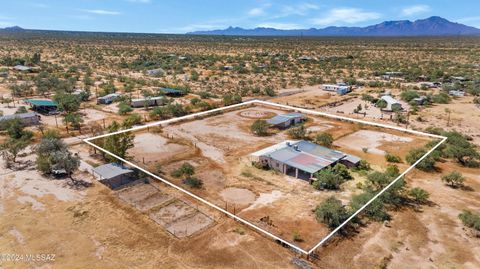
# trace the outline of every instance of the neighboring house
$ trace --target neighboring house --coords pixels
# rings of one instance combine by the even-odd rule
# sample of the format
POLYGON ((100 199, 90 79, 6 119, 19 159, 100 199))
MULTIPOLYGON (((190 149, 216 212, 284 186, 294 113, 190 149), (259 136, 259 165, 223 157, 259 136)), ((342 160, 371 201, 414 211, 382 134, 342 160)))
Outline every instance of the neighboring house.
POLYGON ((304 121, 306 117, 303 114, 294 112, 293 113, 289 113, 280 115, 277 115, 267 120, 267 122, 271 127, 275 127, 281 129, 289 128, 290 126, 295 125, 304 121))
POLYGON ((133 171, 121 165, 114 163, 107 164, 95 167, 93 170, 94 175, 96 175, 98 180, 102 183, 108 186, 113 189, 117 188, 125 184, 129 183, 132 179, 133 171))
POLYGON ((58 108, 58 104, 54 101, 47 99, 27 99, 23 101, 28 104, 32 110, 42 114, 53 114, 57 113, 58 108))
POLYGON ((308 141, 301 140, 299 141, 285 141, 261 150, 251 154, 252 161, 258 162, 269 167, 270 168, 287 175, 306 180, 311 181, 315 173, 327 167, 333 166, 337 163, 341 162, 350 167, 356 166, 361 160, 357 157, 350 155, 318 145, 308 141))
POLYGON ((340 84, 322 84, 321 87, 322 90, 327 91, 335 92, 340 95, 344 95, 350 92, 351 91, 351 87, 346 84, 342 83, 338 83, 340 84))
POLYGON ((404 76, 402 72, 394 71, 388 71, 390 72, 386 72, 382 75, 382 79, 383 78, 387 80, 391 79, 392 78, 396 78, 404 76))
POLYGON ((33 112, 29 112, 25 113, 22 113, 10 115, 1 116, 0 119, 0 129, 4 129, 4 125, 1 123, 11 120, 15 119, 19 119, 22 123, 23 125, 27 126, 36 125, 40 124, 40 117, 37 113, 33 112))
POLYGON ((116 93, 113 93, 97 98, 97 104, 109 104, 113 103, 116 99, 120 97, 121 95, 116 93))
POLYGON ((5 72, 0 72, 0 77, 7 78, 8 76, 8 72, 4 71, 5 72))
POLYGON ((146 73, 148 76, 155 77, 159 77, 164 75, 165 73, 165 72, 162 68, 159 68, 155 69, 147 70, 146 73))
POLYGON ((383 100, 387 103, 387 107, 383 110, 390 111, 396 111, 401 110, 403 109, 402 104, 392 97, 393 96, 387 95, 385 95, 380 98, 383 100))
POLYGON ((180 96, 185 95, 185 92, 181 90, 174 89, 168 88, 160 88, 160 91, 164 93, 165 95, 170 96, 180 96))
POLYGON ((465 92, 461 90, 450 90, 449 93, 450 96, 458 97, 462 97, 465 96, 465 92))
POLYGON ((136 99, 132 99, 130 105, 135 108, 141 107, 145 107, 146 104, 148 104, 148 106, 157 106, 164 105, 166 101, 165 102, 165 97, 161 96, 159 96, 157 97, 142 98, 136 99))

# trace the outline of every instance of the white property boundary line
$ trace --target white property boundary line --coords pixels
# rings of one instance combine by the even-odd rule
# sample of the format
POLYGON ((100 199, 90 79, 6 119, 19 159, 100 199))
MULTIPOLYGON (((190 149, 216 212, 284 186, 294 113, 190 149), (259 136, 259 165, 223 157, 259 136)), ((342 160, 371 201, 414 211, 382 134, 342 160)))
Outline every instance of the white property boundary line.
POLYGON ((331 238, 342 228, 376 199, 386 191, 443 143, 446 141, 447 137, 422 132, 385 124, 377 123, 330 114, 296 107, 259 100, 252 100, 246 102, 196 113, 176 118, 169 119, 131 128, 97 136, 85 139, 83 141, 93 147, 116 158, 117 159, 147 174, 184 193, 240 222, 277 240, 304 254, 309 255, 331 238), (305 250, 245 220, 204 199, 148 171, 137 165, 114 154, 91 142, 93 140, 121 133, 135 131, 161 125, 164 125, 216 113, 235 108, 252 105, 253 104, 261 104, 305 113, 306 114, 317 115, 347 121, 395 130, 440 139, 442 140, 433 147, 412 165, 408 168, 364 205, 359 209, 312 248, 309 250, 305 250))

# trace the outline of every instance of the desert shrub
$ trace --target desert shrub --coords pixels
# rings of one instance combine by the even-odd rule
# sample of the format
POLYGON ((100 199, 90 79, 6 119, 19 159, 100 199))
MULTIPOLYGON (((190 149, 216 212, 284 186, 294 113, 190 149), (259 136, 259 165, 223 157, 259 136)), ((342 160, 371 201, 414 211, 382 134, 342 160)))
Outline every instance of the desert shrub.
POLYGON ((415 98, 416 98, 420 97, 416 90, 407 90, 405 91, 403 91, 400 95, 401 99, 407 102, 409 102, 415 98))
POLYGON ((182 182, 187 185, 193 188, 201 188, 203 184, 203 181, 195 177, 191 176, 187 176, 182 182))
POLYGON ((264 136, 268 135, 268 129, 269 125, 268 124, 265 120, 256 120, 251 126, 250 128, 252 133, 253 133, 258 136, 264 136))
POLYGON ((293 139, 304 139, 306 135, 306 130, 304 126, 302 125, 298 125, 300 126, 293 127, 288 130, 288 135, 293 139))
POLYGON ((398 156, 387 152, 385 155, 385 158, 387 162, 396 163, 401 163, 402 161, 400 157, 398 156))
POLYGON ((320 171, 315 174, 316 179, 312 184, 314 188, 318 190, 323 189, 329 189, 331 190, 335 189, 339 189, 340 185, 344 182, 344 180, 341 175, 338 174, 334 172, 331 168, 327 168, 320 171))
POLYGON ((118 108, 119 106, 118 114, 123 115, 124 115, 132 111, 133 111, 133 110, 130 105, 125 102, 120 102, 118 108))
POLYGON ((468 210, 465 210, 458 216, 461 221, 462 221, 464 225, 470 228, 472 228, 478 231, 480 231, 480 214, 475 214, 468 210))
MULTIPOLYGON (((362 213, 372 220, 381 221, 391 219, 385 208, 383 203, 380 199, 376 199, 366 207, 362 213)), ((374 193, 364 192, 365 193, 358 194, 353 196, 350 205, 353 211, 357 211, 358 210, 374 197, 374 193)))
POLYGON ((343 205, 342 205, 341 201, 332 196, 323 201, 320 205, 318 205, 315 210, 315 214, 317 221, 326 224, 330 229, 334 229, 337 227, 347 219, 349 214, 343 205))
POLYGON ((447 184, 451 185, 453 187, 459 186, 463 185, 464 179, 463 175, 460 173, 456 171, 453 171, 443 176, 442 175, 441 180, 447 184))
POLYGON ((424 204, 428 201, 429 195, 429 194, 426 190, 416 187, 417 188, 413 188, 409 191, 408 195, 415 203, 420 204, 424 204))
MULTIPOLYGON (((434 157, 432 155, 428 155, 428 156, 418 163, 416 167, 417 168, 424 171, 434 171, 435 169, 435 165, 436 161, 434 157)), ((406 159, 407 163, 411 164, 412 165, 424 155, 427 153, 427 150, 423 148, 416 148, 414 149, 413 149, 407 154, 406 159)))
POLYGON ((333 138, 331 134, 327 133, 318 133, 315 138, 315 142, 320 145, 327 147, 331 147, 333 143, 333 138))

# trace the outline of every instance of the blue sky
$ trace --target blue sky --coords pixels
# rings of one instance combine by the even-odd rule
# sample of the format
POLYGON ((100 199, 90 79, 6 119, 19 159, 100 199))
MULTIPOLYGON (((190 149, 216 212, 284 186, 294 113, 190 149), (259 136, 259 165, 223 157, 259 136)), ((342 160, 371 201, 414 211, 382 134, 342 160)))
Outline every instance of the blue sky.
POLYGON ((453 21, 473 26, 480 27, 480 0, 433 0, 413 1, 409 0, 399 1, 377 0, 339 0, 335 1, 319 0, 305 1, 267 0, 162 0, 16 0, 0 0, 0 27, 16 25, 31 29, 72 30, 93 31, 163 33, 182 33, 198 30, 222 29, 232 25, 246 28, 263 27, 272 27, 281 29, 320 28, 327 26, 364 26, 388 20, 414 19, 423 18, 434 15, 441 16, 453 21))

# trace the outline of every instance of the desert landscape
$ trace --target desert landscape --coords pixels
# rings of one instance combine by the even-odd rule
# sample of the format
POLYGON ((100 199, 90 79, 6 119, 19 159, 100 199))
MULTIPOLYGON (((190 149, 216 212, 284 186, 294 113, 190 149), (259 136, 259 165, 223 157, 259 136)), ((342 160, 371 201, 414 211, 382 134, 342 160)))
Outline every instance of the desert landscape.
MULTIPOLYGON (((0 27, 0 268, 419 268, 480 268, 480 39, 477 34, 442 35, 308 36, 290 35, 291 29, 276 30, 289 35, 249 35, 234 27, 218 32, 194 32, 186 34, 155 34, 36 30, 0 27)), ((425 20, 441 28, 446 22, 434 17, 425 20)), ((96 9, 89 15, 122 16, 96 9)))

